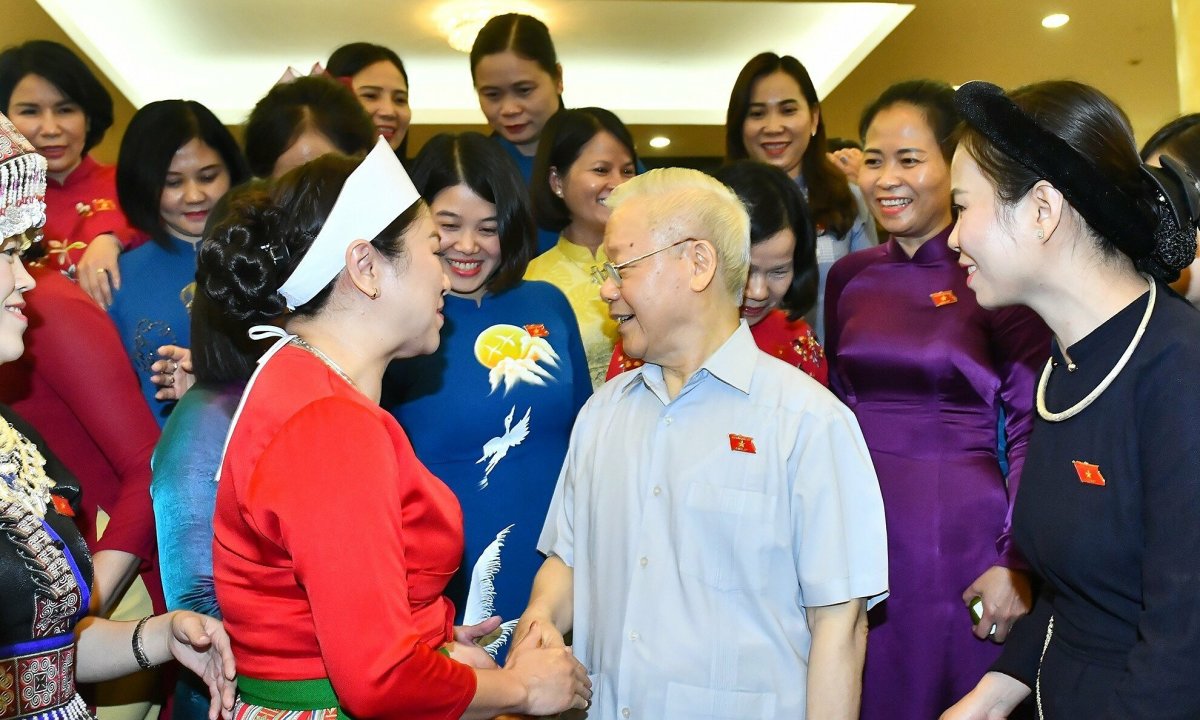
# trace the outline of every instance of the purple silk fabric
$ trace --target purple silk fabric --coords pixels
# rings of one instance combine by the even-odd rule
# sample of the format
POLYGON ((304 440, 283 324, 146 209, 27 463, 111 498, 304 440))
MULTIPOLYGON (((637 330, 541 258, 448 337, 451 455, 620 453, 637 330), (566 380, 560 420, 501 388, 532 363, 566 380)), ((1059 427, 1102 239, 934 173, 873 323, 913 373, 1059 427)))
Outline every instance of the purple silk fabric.
POLYGON ((830 271, 826 299, 826 351, 831 363, 830 386, 857 416, 879 477, 888 527, 890 597, 870 614, 862 720, 931 720, 972 688, 999 654, 1000 646, 974 638, 962 594, 990 566, 1025 568, 1010 536, 1011 509, 1032 424, 1033 386, 1050 349, 1050 331, 1034 313, 1023 306, 991 311, 979 307, 947 242, 949 227, 908 256, 895 240, 845 257, 830 271), (1007 442, 1008 478, 1001 473, 997 447, 1001 409, 1007 442))

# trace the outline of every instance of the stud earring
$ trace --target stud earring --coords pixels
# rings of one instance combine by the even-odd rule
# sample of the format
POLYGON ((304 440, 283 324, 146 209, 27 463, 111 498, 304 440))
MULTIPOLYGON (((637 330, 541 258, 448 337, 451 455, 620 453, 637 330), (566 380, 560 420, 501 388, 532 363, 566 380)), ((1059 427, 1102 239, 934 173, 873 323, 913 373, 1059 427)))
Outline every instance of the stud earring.
POLYGON ((1044 232, 1043 230, 1039 228, 1036 232, 1036 238, 1039 240, 1043 240, 1045 236, 1044 232))
POLYGON ((370 299, 374 300, 378 298, 380 293, 380 291, 378 287, 373 290, 373 291, 369 296, 370 299))

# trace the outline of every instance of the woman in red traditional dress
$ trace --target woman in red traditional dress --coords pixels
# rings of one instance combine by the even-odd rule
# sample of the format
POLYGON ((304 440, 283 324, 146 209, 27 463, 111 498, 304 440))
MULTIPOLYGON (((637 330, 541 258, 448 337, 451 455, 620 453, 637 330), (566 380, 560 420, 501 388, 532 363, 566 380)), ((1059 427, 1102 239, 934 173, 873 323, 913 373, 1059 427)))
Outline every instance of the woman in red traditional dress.
POLYGON ((496 629, 497 619, 455 631, 453 605, 443 594, 463 555, 462 512, 452 491, 418 461, 401 426, 379 404, 384 370, 393 359, 429 353, 438 348, 447 280, 441 266, 437 228, 392 149, 381 139, 363 162, 330 154, 298 167, 261 193, 240 196, 201 245, 198 288, 232 319, 258 325, 251 336, 280 338, 262 358, 234 419, 221 467, 214 521, 213 572, 217 596, 240 665, 238 718, 264 718, 295 711, 314 717, 490 718, 508 712, 547 715, 586 705, 590 697, 585 670, 566 650, 517 644, 502 670, 472 640, 496 629))

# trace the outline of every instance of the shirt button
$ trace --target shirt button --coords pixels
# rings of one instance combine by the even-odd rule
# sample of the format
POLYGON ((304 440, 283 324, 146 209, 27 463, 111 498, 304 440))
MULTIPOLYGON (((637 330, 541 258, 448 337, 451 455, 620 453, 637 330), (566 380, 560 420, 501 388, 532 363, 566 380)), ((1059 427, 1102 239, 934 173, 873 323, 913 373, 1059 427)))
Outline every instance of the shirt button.
POLYGON ((660 486, 655 486, 653 489, 653 494, 656 496, 660 496, 662 491, 660 486))
POLYGON ((621 713, 624 718, 629 718, 630 716, 630 709, 627 707, 621 709, 621 713))
POLYGON ((634 631, 630 633, 630 637, 631 641, 637 642, 640 638, 640 634, 636 631, 634 631))
POLYGON ((646 567, 648 564, 648 560, 646 557, 642 557, 639 562, 642 567, 646 567))
POLYGON ((664 419, 664 422, 668 425, 670 425, 673 421, 673 419, 669 416, 664 419))

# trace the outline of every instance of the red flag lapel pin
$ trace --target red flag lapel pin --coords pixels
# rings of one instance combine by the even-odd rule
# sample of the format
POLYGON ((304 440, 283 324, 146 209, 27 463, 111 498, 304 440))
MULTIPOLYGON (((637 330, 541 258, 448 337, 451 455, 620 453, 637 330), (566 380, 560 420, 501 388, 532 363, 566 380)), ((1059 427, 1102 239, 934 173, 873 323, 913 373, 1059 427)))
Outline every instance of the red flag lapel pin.
POLYGON ((955 294, 952 290, 943 290, 930 294, 930 297, 935 307, 940 307, 952 304, 957 303, 957 298, 955 294))
POLYGON ((756 454, 756 448, 752 437, 732 433, 729 434, 730 448, 732 451, 752 454, 756 454))
POLYGON ((70 503, 66 498, 56 494, 52 494, 51 496, 54 507, 58 514, 67 517, 74 517, 75 513, 70 503))
POLYGON ((1080 482, 1087 484, 1099 486, 1106 486, 1106 481, 1101 473, 1098 465, 1077 460, 1072 462, 1073 465, 1080 482))

